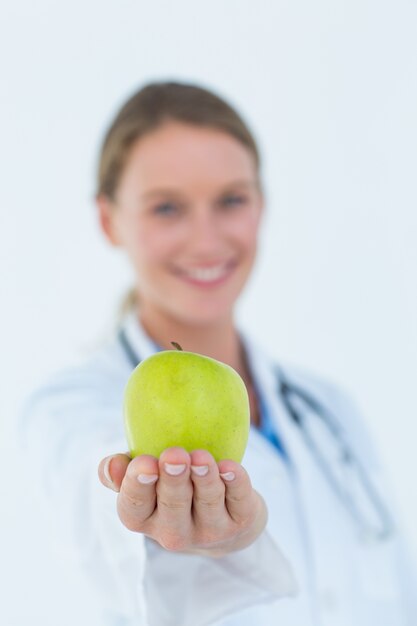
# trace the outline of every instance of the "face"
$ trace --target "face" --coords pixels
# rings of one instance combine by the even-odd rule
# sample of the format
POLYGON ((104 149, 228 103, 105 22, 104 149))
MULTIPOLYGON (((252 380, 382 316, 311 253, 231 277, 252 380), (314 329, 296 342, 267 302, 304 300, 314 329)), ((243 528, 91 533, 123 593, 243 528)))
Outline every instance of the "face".
POLYGON ((248 277, 254 261, 262 206, 262 197, 257 185, 256 171, 252 154, 239 142, 225 132, 176 122, 167 122, 164 126, 140 139, 133 147, 123 173, 113 203, 103 197, 98 199, 102 227, 111 242, 125 249, 133 265, 140 297, 141 309, 151 315, 153 311, 190 324, 206 324, 230 318, 235 303, 248 277))

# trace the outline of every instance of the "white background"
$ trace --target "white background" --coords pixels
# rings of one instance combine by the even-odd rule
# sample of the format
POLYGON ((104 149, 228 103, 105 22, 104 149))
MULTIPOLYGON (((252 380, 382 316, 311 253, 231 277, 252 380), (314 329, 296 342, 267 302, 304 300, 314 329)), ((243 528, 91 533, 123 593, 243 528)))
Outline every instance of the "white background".
POLYGON ((0 19, 1 289, 1 507, 0 570, 4 626, 41 623, 46 626, 71 624, 70 590, 76 583, 66 571, 54 572, 55 586, 50 582, 48 557, 53 548, 36 541, 40 523, 32 513, 31 472, 13 438, 15 418, 25 394, 53 371, 92 349, 112 324, 119 300, 130 283, 130 273, 123 256, 109 248, 99 234, 93 202, 96 156, 103 132, 119 105, 146 80, 175 79, 197 82, 214 89, 237 106, 252 126, 262 148, 268 207, 259 262, 239 310, 239 320, 279 357, 307 367, 345 386, 362 409, 381 454, 411 546, 417 547, 417 465, 414 442, 417 437, 417 201, 416 182, 417 160, 416 3, 404 0, 298 0, 239 0, 181 1, 98 0, 63 2, 16 0, 2 6, 0 19))

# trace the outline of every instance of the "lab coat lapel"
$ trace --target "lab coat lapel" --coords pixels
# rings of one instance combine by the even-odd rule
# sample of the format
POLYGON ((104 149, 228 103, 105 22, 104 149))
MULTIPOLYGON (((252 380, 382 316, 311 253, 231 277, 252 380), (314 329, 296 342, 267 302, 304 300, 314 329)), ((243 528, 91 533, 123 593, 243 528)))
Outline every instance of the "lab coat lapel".
MULTIPOLYGON (((349 548, 352 544, 352 529, 348 527, 347 516, 340 510, 302 436, 299 428, 289 416, 278 389, 278 380, 274 363, 266 359, 258 365, 263 371, 262 379, 270 408, 270 415, 290 459, 293 478, 293 491, 298 509, 298 521, 302 546, 302 552, 305 561, 304 584, 311 603, 311 614, 316 623, 326 626, 351 626, 351 608, 347 602, 350 596, 348 574, 341 564, 349 560, 349 548)), ((291 368, 285 367, 289 379, 293 381, 291 368)), ((320 391, 313 387, 312 393, 320 397, 320 391)), ((305 381, 301 380, 301 385, 305 385, 305 381)), ((289 554, 290 560, 295 557, 289 554)))
POLYGON ((137 356, 139 360, 143 360, 154 354, 157 350, 156 346, 146 334, 139 321, 136 312, 132 311, 125 316, 122 327, 126 335, 129 344, 137 356))

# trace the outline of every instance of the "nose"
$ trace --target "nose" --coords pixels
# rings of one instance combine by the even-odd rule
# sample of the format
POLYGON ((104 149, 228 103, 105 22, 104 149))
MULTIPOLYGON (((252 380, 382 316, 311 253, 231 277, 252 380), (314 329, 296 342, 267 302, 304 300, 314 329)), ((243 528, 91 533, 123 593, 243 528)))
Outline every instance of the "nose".
POLYGON ((214 210, 207 206, 203 206, 197 208, 192 214, 189 225, 189 238, 191 246, 200 253, 213 253, 219 249, 222 239, 222 234, 220 221, 214 210))

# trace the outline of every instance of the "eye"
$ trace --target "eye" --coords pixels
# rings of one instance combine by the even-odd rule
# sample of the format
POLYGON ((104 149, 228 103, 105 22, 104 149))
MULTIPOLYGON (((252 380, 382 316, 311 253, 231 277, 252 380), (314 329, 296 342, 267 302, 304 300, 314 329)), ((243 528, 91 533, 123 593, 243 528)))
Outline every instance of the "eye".
POLYGON ((231 208, 239 206, 245 204, 247 200, 246 196, 245 196, 238 194, 230 194, 223 197, 220 202, 221 206, 227 208, 231 207, 231 208))
POLYGON ((179 206, 176 204, 172 202, 161 202, 161 203, 157 205, 153 208, 153 212, 157 215, 165 216, 169 216, 177 214, 179 211, 179 206))

